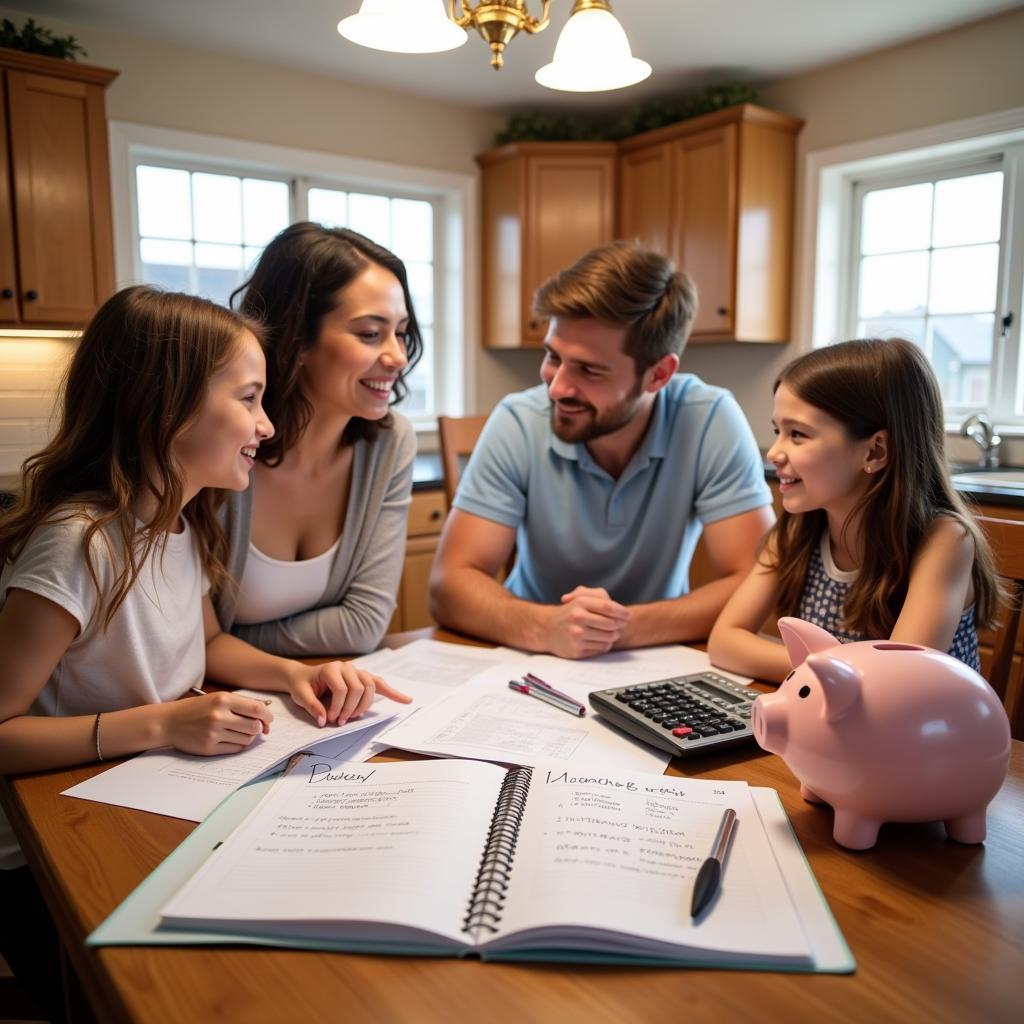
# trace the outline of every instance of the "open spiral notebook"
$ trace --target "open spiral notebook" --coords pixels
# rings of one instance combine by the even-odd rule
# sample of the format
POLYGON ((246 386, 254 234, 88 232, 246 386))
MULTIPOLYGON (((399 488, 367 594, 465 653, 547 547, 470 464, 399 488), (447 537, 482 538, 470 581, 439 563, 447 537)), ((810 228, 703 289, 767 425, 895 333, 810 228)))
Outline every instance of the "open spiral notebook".
POLYGON ((240 942, 306 948, 417 955, 478 955, 485 959, 620 962, 813 971, 850 972, 855 966, 773 791, 751 789, 744 783, 686 779, 657 775, 567 771, 564 766, 506 769, 489 763, 451 759, 381 764, 348 764, 307 754, 261 793, 232 829, 231 797, 159 870, 165 873, 155 886, 146 883, 88 939, 90 944, 240 942), (693 879, 709 850, 724 807, 736 809, 739 823, 717 899, 695 920, 688 915, 693 879))

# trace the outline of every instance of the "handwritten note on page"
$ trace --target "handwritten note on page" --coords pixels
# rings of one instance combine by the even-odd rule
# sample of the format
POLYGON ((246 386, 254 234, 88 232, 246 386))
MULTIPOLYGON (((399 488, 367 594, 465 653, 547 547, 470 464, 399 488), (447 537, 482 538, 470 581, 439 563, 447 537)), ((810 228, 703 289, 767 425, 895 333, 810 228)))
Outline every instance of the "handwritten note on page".
POLYGON ((239 690, 240 694, 271 701, 270 708, 274 715, 270 733, 256 738, 248 748, 237 753, 203 757, 168 749, 149 751, 132 758, 65 791, 63 795, 123 806, 199 822, 234 789, 262 774, 299 750, 315 746, 325 756, 345 756, 362 743, 358 733, 387 721, 400 705, 380 698, 361 719, 339 726, 318 727, 306 712, 296 707, 286 694, 239 690))
POLYGON ((340 764, 311 755, 279 781, 253 813, 161 911, 164 921, 184 927, 199 923, 238 930, 243 922, 255 931, 274 934, 274 921, 306 921, 313 934, 322 922, 325 934, 341 931, 370 940, 386 936, 389 924, 447 939, 453 947, 466 941, 461 924, 505 771, 496 767, 458 760, 370 765, 340 764))
POLYGON ((636 941, 635 952, 668 956, 679 946, 711 949, 717 953, 742 954, 744 950, 774 949, 779 956, 806 957, 807 943, 793 902, 745 783, 548 768, 534 770, 501 927, 491 946, 508 949, 544 945, 539 929, 588 929, 587 948, 625 949, 632 934, 636 941), (711 912, 692 920, 689 910, 694 878, 711 849, 725 808, 735 809, 739 822, 729 851, 722 886, 711 912))

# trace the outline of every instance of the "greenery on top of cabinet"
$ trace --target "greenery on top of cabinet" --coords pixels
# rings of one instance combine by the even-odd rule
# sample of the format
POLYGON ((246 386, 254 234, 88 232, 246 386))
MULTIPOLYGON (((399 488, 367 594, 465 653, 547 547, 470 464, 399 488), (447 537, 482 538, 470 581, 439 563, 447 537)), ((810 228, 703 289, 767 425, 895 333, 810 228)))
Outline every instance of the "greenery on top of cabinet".
POLYGON ((495 135, 495 145, 526 141, 617 141, 630 136, 739 104, 757 102, 757 90, 738 81, 709 87, 687 97, 655 99, 632 109, 609 121, 601 121, 570 114, 557 114, 537 112, 511 114, 507 128, 495 135))
POLYGON ((75 61, 79 55, 83 57, 88 55, 74 36, 59 37, 54 35, 52 31, 38 24, 30 17, 20 31, 11 20, 4 18, 0 24, 0 47, 51 57, 75 61))

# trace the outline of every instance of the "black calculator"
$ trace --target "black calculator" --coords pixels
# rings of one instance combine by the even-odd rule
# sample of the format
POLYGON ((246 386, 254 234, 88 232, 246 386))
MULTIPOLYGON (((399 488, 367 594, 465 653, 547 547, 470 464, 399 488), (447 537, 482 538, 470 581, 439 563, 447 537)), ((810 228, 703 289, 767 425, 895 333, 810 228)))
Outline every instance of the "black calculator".
POLYGON ((752 739, 751 710, 758 691, 712 672, 704 672, 592 692, 588 696, 592 708, 611 723, 647 743, 678 756, 707 752, 752 739))

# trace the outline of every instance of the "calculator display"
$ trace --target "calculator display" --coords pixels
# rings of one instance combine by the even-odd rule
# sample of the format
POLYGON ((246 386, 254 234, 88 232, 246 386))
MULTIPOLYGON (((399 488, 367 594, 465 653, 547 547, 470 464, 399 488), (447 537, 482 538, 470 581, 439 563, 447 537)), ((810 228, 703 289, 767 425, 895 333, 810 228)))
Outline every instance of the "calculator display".
POLYGON ((698 681, 693 681, 688 684, 688 688, 706 694, 711 697, 720 699, 733 704, 744 703, 743 698, 735 695, 711 685, 698 681))

